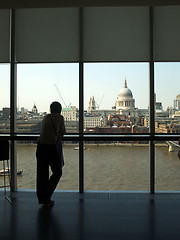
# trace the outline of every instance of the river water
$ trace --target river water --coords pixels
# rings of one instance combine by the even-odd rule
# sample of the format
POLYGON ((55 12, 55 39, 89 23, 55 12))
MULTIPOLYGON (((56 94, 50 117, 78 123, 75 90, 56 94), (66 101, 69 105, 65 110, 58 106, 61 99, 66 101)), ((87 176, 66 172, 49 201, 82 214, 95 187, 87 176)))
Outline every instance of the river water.
MULTIPOLYGON (((93 145, 87 144, 84 153, 84 186, 85 190, 114 190, 127 191, 131 190, 140 191, 149 191, 150 187, 150 176, 149 149, 148 145, 144 146, 140 145, 120 145, 116 146, 104 144, 105 145, 93 145)), ((155 148, 156 166, 156 181, 155 188, 159 191, 180 191, 180 161, 177 156, 178 149, 176 147, 174 152, 169 152, 167 146, 158 146, 155 148)), ((18 169, 23 170, 23 174, 17 177, 18 181, 18 189, 35 189, 36 185, 36 159, 35 155, 36 149, 36 145, 30 144, 18 144, 18 169)), ((63 175, 58 185, 57 189, 68 190, 79 190, 79 154, 77 150, 74 150, 75 146, 76 145, 64 144, 63 151, 64 151, 65 165, 63 168, 63 175)), ((0 177, 0 185, 3 185, 3 177, 0 177)), ((2 169, 2 162, 0 166, 2 169)))

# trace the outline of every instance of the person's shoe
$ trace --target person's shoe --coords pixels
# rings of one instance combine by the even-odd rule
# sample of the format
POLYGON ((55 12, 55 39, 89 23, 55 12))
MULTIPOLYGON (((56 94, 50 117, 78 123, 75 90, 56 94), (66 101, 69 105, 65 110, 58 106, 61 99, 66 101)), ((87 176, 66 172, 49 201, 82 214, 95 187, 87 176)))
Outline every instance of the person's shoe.
POLYGON ((48 203, 44 204, 44 207, 50 207, 54 206, 54 201, 52 200, 51 199, 48 203))

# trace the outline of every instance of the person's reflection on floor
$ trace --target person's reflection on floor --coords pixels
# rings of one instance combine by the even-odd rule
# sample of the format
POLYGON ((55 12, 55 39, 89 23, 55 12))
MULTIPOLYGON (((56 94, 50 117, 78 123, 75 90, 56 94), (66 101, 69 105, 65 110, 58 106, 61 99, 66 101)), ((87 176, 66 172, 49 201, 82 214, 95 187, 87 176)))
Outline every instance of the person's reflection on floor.
POLYGON ((43 207, 39 209, 37 216, 37 225, 36 223, 37 229, 37 238, 38 240, 42 239, 44 240, 49 239, 47 240, 54 239, 62 239, 62 235, 61 228, 59 220, 59 218, 57 222, 56 218, 55 214, 54 214, 52 209, 43 207))

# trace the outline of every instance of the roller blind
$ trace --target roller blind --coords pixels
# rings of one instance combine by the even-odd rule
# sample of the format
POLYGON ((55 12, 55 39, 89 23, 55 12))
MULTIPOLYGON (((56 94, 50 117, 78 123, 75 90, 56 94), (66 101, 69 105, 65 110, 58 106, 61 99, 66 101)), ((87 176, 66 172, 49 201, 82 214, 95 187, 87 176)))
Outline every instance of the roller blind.
POLYGON ((155 61, 180 61, 180 6, 168 6, 164 7, 155 7, 154 10, 154 44, 155 50, 154 54, 155 58, 155 61))
MULTIPOLYGON (((149 14, 148 7, 94 7, 92 8, 83 8, 83 61, 149 61, 149 14)), ((79 12, 78 8, 62 8, 60 9, 25 9, 16 10, 16 54, 17 62, 68 62, 79 61, 79 12)))
POLYGON ((22 9, 16 10, 16 58, 17 62, 71 62, 79 60, 79 29, 79 12, 78 8, 61 8, 57 9, 22 9))
POLYGON ((84 60, 87 61, 149 61, 149 11, 148 7, 96 7, 94 8, 85 8, 84 11, 83 31, 84 35, 83 41, 84 45, 84 60))
POLYGON ((10 62, 10 14, 9 10, 0 10, 0 62, 3 63, 10 62))

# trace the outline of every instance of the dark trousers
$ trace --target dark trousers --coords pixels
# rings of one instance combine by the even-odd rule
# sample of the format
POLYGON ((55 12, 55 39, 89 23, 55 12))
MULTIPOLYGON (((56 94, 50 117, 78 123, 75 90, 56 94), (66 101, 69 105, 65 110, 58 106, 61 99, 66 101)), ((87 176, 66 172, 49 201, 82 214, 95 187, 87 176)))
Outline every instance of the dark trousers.
POLYGON ((40 144, 38 144, 36 153, 37 163, 37 195, 39 203, 40 204, 45 204, 49 202, 54 191, 62 175, 62 170, 61 163, 59 159, 56 147, 56 145, 40 144), (52 174, 49 179, 49 167, 51 168, 52 174))

